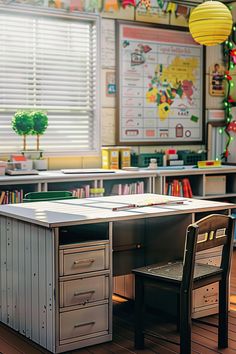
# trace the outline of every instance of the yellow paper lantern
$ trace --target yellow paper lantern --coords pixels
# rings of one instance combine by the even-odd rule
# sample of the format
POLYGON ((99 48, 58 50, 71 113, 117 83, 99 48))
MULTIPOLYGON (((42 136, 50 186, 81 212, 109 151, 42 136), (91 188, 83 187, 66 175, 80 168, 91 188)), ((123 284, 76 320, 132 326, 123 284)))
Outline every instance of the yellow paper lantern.
POLYGON ((231 12, 226 5, 218 1, 207 1, 194 8, 190 15, 189 22, 189 28, 192 36, 197 43, 207 46, 211 46, 219 44, 225 41, 230 34, 232 29, 232 25, 233 21, 231 12))

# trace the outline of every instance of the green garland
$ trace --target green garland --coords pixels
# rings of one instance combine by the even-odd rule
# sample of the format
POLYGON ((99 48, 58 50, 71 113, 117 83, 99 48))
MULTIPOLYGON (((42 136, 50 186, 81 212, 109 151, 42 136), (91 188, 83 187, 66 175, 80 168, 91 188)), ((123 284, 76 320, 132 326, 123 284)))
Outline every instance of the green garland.
POLYGON ((225 126, 219 129, 220 134, 226 133, 227 137, 226 145, 221 157, 227 162, 229 154, 229 145, 234 139, 230 132, 235 129, 232 129, 234 122, 233 123, 232 107, 236 105, 236 103, 232 97, 231 92, 234 86, 234 83, 230 71, 234 69, 236 64, 236 40, 235 36, 236 32, 236 27, 234 24, 231 34, 228 39, 223 44, 223 52, 226 70, 225 73, 226 89, 226 93, 225 97, 223 101, 225 116, 225 126))

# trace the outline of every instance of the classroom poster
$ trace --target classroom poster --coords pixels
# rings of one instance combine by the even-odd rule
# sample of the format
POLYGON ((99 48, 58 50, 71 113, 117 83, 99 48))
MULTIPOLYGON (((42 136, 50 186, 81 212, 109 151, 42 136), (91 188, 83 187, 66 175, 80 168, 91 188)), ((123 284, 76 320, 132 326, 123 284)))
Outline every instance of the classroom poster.
POLYGON ((117 143, 133 144, 138 143, 146 144, 189 143, 199 143, 203 141, 203 111, 202 107, 203 87, 203 48, 192 39, 191 35, 187 32, 133 24, 127 24, 120 22, 118 26, 119 60, 119 132, 117 143))

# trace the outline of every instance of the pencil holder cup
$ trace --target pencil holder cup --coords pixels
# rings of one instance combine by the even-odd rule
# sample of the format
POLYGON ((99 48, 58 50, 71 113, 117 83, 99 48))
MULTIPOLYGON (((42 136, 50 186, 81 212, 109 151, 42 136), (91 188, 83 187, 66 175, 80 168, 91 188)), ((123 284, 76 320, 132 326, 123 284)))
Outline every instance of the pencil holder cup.
POLYGON ((150 161, 148 168, 151 169, 157 169, 157 160, 155 158, 151 158, 150 161))

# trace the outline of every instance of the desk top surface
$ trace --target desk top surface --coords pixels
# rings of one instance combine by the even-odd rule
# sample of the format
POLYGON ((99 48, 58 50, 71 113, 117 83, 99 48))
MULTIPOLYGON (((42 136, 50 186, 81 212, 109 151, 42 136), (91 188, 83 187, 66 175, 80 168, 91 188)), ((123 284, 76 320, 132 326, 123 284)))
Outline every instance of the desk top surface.
POLYGON ((152 194, 141 194, 137 195, 129 195, 115 196, 81 199, 74 199, 46 202, 34 202, 22 204, 12 204, 0 206, 0 215, 3 215, 46 227, 56 227, 68 225, 95 223, 111 221, 135 219, 155 217, 199 212, 220 210, 236 208, 236 204, 194 199, 190 199, 181 197, 175 197, 152 194), (121 208, 121 210, 112 210, 117 208, 121 208), (151 205, 157 203, 160 205, 151 205))
POLYGON ((26 175, 14 176, 0 175, 0 184, 14 184, 19 183, 26 184, 30 183, 31 184, 42 182, 79 181, 100 180, 100 179, 107 180, 117 179, 140 178, 162 176, 171 176, 202 175, 213 174, 236 173, 236 166, 222 165, 221 167, 213 168, 194 168, 190 166, 170 167, 172 168, 165 167, 154 169, 154 170, 146 168, 140 168, 134 171, 116 170, 111 170, 111 172, 103 172, 100 168, 100 172, 94 173, 75 173, 67 174, 63 173, 59 170, 54 170, 42 171, 37 175, 26 175))

